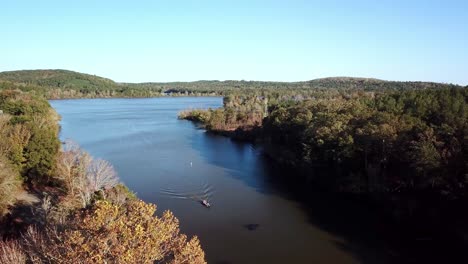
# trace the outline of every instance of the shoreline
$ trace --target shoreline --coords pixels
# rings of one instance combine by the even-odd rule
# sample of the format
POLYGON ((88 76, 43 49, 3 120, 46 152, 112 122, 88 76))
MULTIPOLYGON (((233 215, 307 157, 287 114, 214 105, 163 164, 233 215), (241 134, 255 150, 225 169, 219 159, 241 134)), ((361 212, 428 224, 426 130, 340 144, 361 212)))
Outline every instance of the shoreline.
MULTIPOLYGON (((374 216, 380 219, 382 227, 378 231, 385 235, 385 239, 393 249, 402 254, 403 260, 417 255, 418 260, 430 261, 432 259, 425 259, 424 251, 431 249, 456 254, 460 257, 468 259, 462 252, 452 252, 453 249, 468 245, 468 232, 461 230, 459 225, 448 230, 444 227, 450 224, 442 216, 448 212, 455 213, 449 209, 454 206, 450 199, 443 199, 437 195, 423 192, 407 193, 391 193, 375 191, 353 192, 338 189, 332 184, 321 181, 321 174, 333 173, 333 169, 325 165, 311 168, 302 164, 296 164, 283 155, 282 151, 276 151, 277 147, 265 143, 253 132, 240 129, 229 131, 211 130, 202 125, 201 127, 208 133, 225 137, 237 142, 258 145, 261 149, 261 154, 283 170, 292 171, 297 177, 281 175, 280 180, 294 186, 293 190, 300 201, 308 205, 316 202, 311 200, 306 195, 321 193, 331 196, 342 202, 350 201, 371 211, 374 216), (408 203, 413 203, 415 212, 411 213, 408 203), (429 215, 438 212, 432 219, 428 220, 429 215), (435 207, 433 208, 428 205, 428 201, 432 201, 435 207), (410 249, 417 252, 407 252, 410 249)), ((195 120, 185 119, 191 122, 201 124, 202 122, 195 120)), ((456 203, 463 203, 462 200, 456 203)))
POLYGON ((53 99, 45 97, 46 100, 51 101, 69 100, 96 99, 139 99, 158 98, 183 98, 183 97, 187 98, 208 97, 224 97, 221 95, 193 95, 195 96, 187 95, 180 95, 182 96, 172 95, 169 96, 167 95, 163 96, 159 96, 137 97, 77 97, 57 98, 53 98, 53 99))

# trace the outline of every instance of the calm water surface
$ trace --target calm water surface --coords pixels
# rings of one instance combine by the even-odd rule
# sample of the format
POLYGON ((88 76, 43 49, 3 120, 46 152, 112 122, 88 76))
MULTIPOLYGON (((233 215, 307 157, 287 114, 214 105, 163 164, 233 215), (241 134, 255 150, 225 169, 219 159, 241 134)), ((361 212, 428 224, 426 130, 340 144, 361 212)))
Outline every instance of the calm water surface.
POLYGON ((214 108, 222 106, 222 98, 200 97, 193 98, 109 99, 91 99, 50 101, 52 105, 62 117, 61 138, 74 140, 94 156, 108 160, 113 163, 122 181, 143 200, 157 204, 159 213, 169 208, 180 219, 182 232, 200 237, 209 263, 383 263, 380 244, 372 226, 374 222, 364 217, 359 208, 331 200, 322 195, 310 194, 316 197, 314 205, 306 207, 274 179, 282 172, 261 155, 261 151, 250 144, 236 143, 227 138, 210 135, 190 122, 177 119, 177 112, 187 108, 214 108), (208 199, 212 205, 209 210, 200 204, 200 199, 208 199))

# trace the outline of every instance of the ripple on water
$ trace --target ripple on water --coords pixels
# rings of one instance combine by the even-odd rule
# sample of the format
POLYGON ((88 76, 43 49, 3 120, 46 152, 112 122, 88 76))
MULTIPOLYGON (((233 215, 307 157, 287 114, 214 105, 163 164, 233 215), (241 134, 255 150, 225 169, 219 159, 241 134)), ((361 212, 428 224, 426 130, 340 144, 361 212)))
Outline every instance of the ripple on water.
POLYGON ((198 202, 204 200, 210 201, 212 198, 215 191, 213 186, 210 184, 205 182, 196 184, 195 182, 188 181, 185 186, 172 187, 160 188, 160 194, 167 197, 175 199, 185 199, 194 201, 198 202))

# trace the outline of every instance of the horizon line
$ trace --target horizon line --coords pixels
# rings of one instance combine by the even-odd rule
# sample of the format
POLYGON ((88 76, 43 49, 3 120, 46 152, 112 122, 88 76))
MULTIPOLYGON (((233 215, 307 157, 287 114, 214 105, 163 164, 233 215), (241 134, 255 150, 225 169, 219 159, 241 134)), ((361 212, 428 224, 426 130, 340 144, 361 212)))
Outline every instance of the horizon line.
POLYGON ((464 84, 449 82, 442 82, 422 80, 394 80, 371 77, 360 77, 341 75, 314 78, 305 80, 286 81, 270 80, 262 80, 230 79, 202 79, 186 81, 143 81, 137 82, 117 81, 111 78, 91 73, 84 72, 66 69, 60 68, 51 69, 38 68, 33 69, 9 70, 0 71, 0 73, 14 72, 29 71, 65 71, 82 74, 93 76, 110 80, 116 83, 121 84, 138 84, 161 83, 185 83, 204 82, 202 81, 211 82, 226 82, 230 81, 247 82, 263 82, 286 83, 295 83, 308 82, 317 80, 332 79, 347 79, 345 78, 354 79, 358 79, 379 81, 386 82, 396 82, 419 83, 428 83, 450 85, 454 85, 464 87, 468 86, 468 83, 464 84))

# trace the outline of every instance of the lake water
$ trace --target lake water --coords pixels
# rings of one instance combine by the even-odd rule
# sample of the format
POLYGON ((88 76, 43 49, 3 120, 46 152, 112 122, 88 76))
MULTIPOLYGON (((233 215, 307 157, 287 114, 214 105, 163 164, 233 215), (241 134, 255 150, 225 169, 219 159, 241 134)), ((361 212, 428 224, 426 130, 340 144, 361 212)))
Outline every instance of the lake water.
POLYGON ((157 204, 159 212, 170 209, 180 221, 182 232, 191 235, 198 234, 209 263, 384 263, 383 245, 379 240, 375 219, 363 209, 350 202, 333 200, 325 195, 313 193, 305 194, 314 201, 305 206, 298 195, 291 191, 281 179, 286 173, 278 168, 261 154, 261 150, 250 144, 236 143, 225 137, 211 135, 190 122, 177 119, 177 112, 189 108, 216 108, 222 106, 222 98, 212 97, 180 98, 123 99, 89 99, 50 101, 61 117, 61 138, 74 140, 93 156, 109 160, 114 166, 121 180, 144 201, 157 204), (207 199, 213 206, 208 209, 200 204, 200 199, 207 199))

